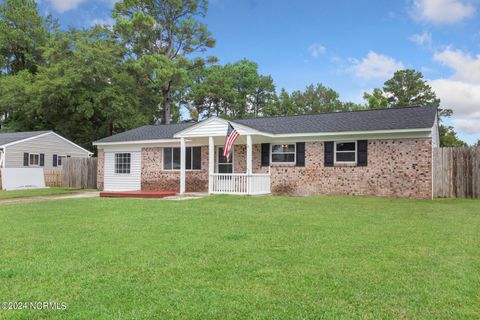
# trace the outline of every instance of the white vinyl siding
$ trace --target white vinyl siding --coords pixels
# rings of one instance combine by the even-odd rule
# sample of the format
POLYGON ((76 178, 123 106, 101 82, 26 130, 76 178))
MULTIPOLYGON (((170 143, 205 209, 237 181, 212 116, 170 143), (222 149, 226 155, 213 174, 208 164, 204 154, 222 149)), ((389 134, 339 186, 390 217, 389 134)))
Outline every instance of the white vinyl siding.
POLYGON ((53 167, 53 154, 62 155, 68 155, 72 157, 89 157, 88 153, 53 134, 49 134, 22 142, 6 147, 6 158, 5 167, 10 168, 19 168, 24 167, 23 156, 24 158, 24 153, 35 154, 45 154, 44 167, 46 169, 55 169, 58 167, 53 167))
POLYGON ((221 119, 217 119, 211 118, 211 120, 207 120, 209 124, 203 125, 198 125, 197 127, 189 129, 188 136, 191 137, 199 137, 218 136, 225 135, 227 131, 227 122, 221 119))
POLYGON ((104 168, 104 191, 135 191, 141 189, 141 151, 105 151, 104 168), (115 153, 130 153, 130 173, 127 174, 123 173, 121 174, 115 173, 115 153))

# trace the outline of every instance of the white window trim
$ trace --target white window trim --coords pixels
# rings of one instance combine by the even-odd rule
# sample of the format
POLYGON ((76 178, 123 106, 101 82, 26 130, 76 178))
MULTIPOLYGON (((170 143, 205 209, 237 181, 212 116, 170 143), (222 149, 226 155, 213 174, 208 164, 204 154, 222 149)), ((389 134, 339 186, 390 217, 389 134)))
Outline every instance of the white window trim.
POLYGON ((356 141, 335 141, 334 144, 334 164, 357 164, 358 160, 358 142, 356 141), (339 143, 355 143, 355 150, 353 151, 338 151, 340 153, 349 153, 354 152, 355 156, 355 161, 337 161, 337 145, 339 143))
POLYGON ((62 167, 63 165, 63 160, 67 158, 67 156, 65 155, 58 155, 57 153, 57 164, 56 162, 57 167, 62 167), (62 162, 62 164, 59 164, 59 161, 60 157, 63 157, 62 162))
MULTIPOLYGON (((218 144, 216 152, 217 151, 215 159, 216 167, 216 173, 219 173, 219 165, 222 164, 231 164, 229 163, 220 163, 219 160, 220 148, 221 148, 225 147, 223 145, 219 145, 218 144)), ((231 155, 231 159, 232 159, 231 163, 232 167, 232 174, 235 173, 234 160, 235 157, 234 146, 232 146, 231 155)))
POLYGON ((29 161, 28 163, 30 164, 27 166, 32 167, 39 167, 40 165, 40 153, 28 153, 29 161), (30 155, 37 155, 38 157, 38 164, 34 165, 36 164, 31 164, 30 159, 30 155))
MULTIPOLYGON (((180 147, 175 147, 171 146, 173 147, 163 147, 162 150, 162 161, 161 168, 162 166, 162 171, 175 172, 179 172, 182 170, 180 169, 165 169, 164 165, 165 149, 170 148, 172 149, 172 164, 173 162, 173 150, 174 148, 178 148, 180 147)), ((193 168, 193 149, 195 147, 200 147, 201 149, 201 146, 189 146, 185 148, 187 148, 192 149, 191 152, 192 157, 191 158, 191 168, 193 168)), ((201 168, 199 169, 185 169, 185 171, 196 171, 194 172, 200 171, 203 169, 201 168)), ((185 153, 185 158, 186 156, 186 151, 185 153)))
POLYGON ((129 175, 132 173, 132 153, 130 152, 115 152, 114 155, 114 174, 122 176, 129 175), (117 154, 129 154, 130 156, 130 162, 129 173, 120 173, 116 171, 116 162, 117 154))
POLYGON ((270 163, 271 165, 276 164, 296 164, 296 143, 288 142, 284 142, 282 143, 271 143, 270 146, 270 163), (294 145, 294 151, 292 152, 280 152, 282 153, 277 152, 274 154, 292 154, 293 152, 294 157, 294 161, 292 162, 274 162, 273 159, 273 146, 275 145, 294 145))

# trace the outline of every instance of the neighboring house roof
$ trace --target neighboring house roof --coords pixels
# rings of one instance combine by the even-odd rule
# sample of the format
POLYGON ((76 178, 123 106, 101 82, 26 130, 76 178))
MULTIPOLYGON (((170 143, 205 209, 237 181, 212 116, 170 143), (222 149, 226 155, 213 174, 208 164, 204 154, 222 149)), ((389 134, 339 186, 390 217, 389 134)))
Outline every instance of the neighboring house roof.
POLYGON ((34 131, 30 132, 9 132, 1 133, 0 131, 0 146, 2 146, 10 143, 19 141, 27 139, 41 135, 49 132, 51 131, 34 131))
MULTIPOLYGON (((235 120, 231 123, 237 123, 265 133, 276 134, 328 133, 337 132, 367 131, 433 128, 437 114, 437 109, 432 107, 408 107, 406 108, 355 111, 347 112, 338 112, 303 115, 266 117, 235 120)), ((173 139, 175 134, 196 124, 193 123, 184 123, 182 124, 160 125, 150 125, 131 130, 96 141, 95 143, 103 143, 173 139)))
POLYGON ((87 150, 67 139, 63 137, 52 131, 33 131, 29 132, 8 132, 0 133, 0 148, 4 148, 28 140, 35 139, 42 136, 50 134, 56 136, 61 139, 89 154, 92 155, 93 153, 87 150))

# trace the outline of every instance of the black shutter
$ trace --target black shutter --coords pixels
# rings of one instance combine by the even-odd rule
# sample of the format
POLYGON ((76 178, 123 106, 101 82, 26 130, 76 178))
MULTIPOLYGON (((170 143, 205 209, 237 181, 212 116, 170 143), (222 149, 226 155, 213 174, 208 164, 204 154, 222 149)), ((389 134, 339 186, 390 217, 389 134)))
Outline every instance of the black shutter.
POLYGON ((191 153, 192 148, 188 147, 186 149, 186 155, 185 159, 186 163, 186 170, 191 170, 192 168, 192 163, 191 159, 192 155, 192 151, 191 153))
POLYGON ((196 170, 201 170, 201 147, 194 147, 193 150, 193 169, 196 170))
POLYGON ((357 141, 357 165, 360 166, 367 166, 368 162, 368 141, 366 140, 361 140, 357 141))
POLYGON ((305 165, 305 142, 300 142, 296 143, 296 166, 304 167, 305 165))
POLYGON ((262 143, 261 146, 261 165, 262 167, 271 165, 270 164, 270 144, 268 143, 262 143))
POLYGON ((325 150, 324 153, 324 166, 328 167, 332 167, 334 164, 334 142, 332 141, 328 141, 324 143, 325 150))
POLYGON ((42 168, 45 164, 45 156, 42 152, 42 154, 40 154, 40 159, 39 163, 42 168))
POLYGON ((24 153, 23 161, 23 165, 25 166, 29 166, 29 153, 24 153))
POLYGON ((53 156, 53 162, 52 163, 53 167, 57 167, 57 156, 55 153, 53 156))

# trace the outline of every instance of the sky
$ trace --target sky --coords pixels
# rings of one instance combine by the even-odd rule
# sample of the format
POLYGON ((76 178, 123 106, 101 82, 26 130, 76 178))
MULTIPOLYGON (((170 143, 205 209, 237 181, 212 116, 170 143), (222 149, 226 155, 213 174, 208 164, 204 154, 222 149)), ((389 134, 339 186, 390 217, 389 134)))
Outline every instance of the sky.
MULTIPOLYGON (((401 0, 395 1, 335 0, 210 0, 207 16, 203 19, 217 42, 215 47, 207 51, 207 55, 217 56, 222 64, 246 58, 258 63, 260 73, 272 76, 278 90, 284 87, 287 91, 302 90, 311 83, 321 83, 336 90, 343 101, 363 102, 362 94, 380 86, 399 69, 412 68, 422 72, 441 100, 441 107, 453 109, 455 115, 445 123, 454 126, 461 139, 471 144, 480 138, 480 0, 401 0)), ((97 23, 108 24, 114 23, 110 16, 115 0, 37 0, 42 14, 50 14, 59 20, 62 26, 87 27, 97 23)))

